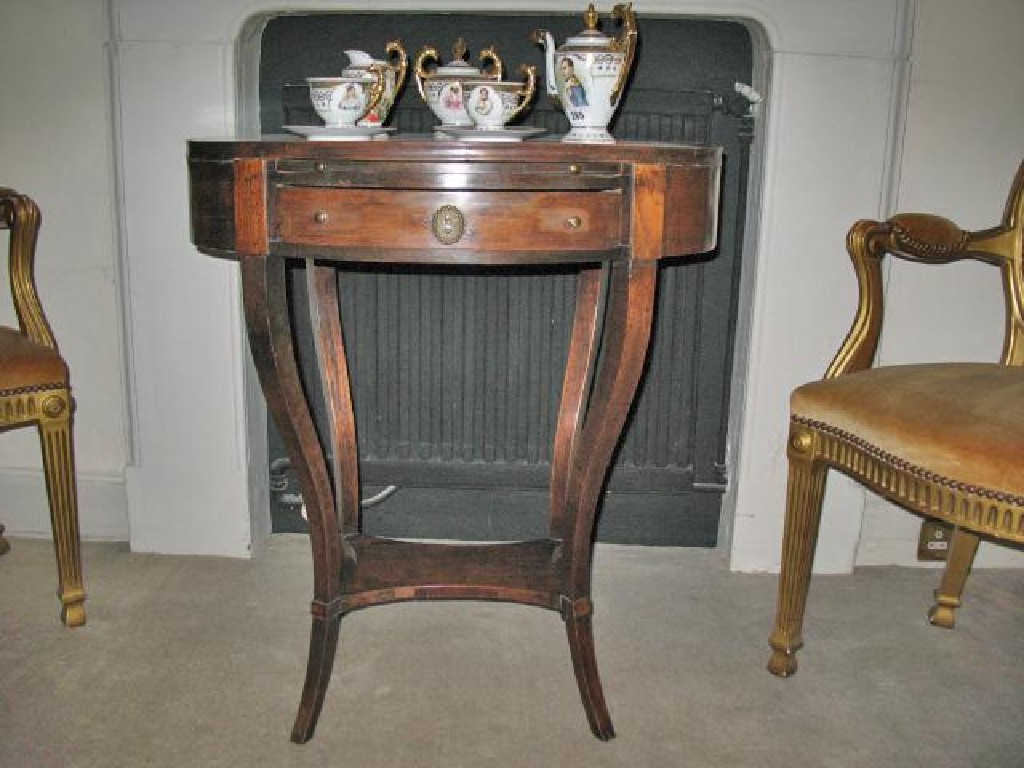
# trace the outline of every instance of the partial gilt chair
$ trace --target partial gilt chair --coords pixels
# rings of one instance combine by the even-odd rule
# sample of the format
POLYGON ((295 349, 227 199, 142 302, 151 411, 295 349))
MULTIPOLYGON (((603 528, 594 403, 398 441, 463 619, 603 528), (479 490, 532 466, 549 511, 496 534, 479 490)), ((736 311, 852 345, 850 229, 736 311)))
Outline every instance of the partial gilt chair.
POLYGON ((40 210, 30 198, 7 188, 0 188, 0 228, 9 229, 9 275, 13 300, 19 323, 18 328, 0 326, 0 431, 36 424, 39 430, 58 572, 58 594, 61 604, 61 618, 68 627, 76 627, 85 624, 85 594, 82 577, 72 434, 72 414, 74 405, 69 385, 69 370, 59 351, 38 297, 34 277, 35 248, 40 224, 40 210))
POLYGON ((789 468, 786 515, 776 622, 769 641, 773 652, 767 668, 782 678, 795 673, 827 472, 835 468, 887 499, 925 517, 947 521, 955 526, 946 567, 929 616, 931 624, 952 629, 980 538, 1021 545, 1024 536, 1024 350, 1024 162, 1014 178, 1001 225, 983 231, 965 232, 948 220, 927 214, 899 214, 884 222, 860 221, 851 228, 846 242, 859 282, 859 304, 853 325, 822 380, 803 385, 792 392, 788 446, 789 468), (1001 363, 939 363, 872 367, 883 317, 881 263, 886 254, 924 264, 943 264, 969 258, 998 267, 1002 273, 1006 311, 1006 326, 1001 363))

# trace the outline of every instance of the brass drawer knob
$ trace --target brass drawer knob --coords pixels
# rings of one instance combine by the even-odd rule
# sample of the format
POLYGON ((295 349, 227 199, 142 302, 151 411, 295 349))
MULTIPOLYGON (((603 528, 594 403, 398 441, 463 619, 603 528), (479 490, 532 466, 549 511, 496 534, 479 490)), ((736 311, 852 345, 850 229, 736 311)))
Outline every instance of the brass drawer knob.
POLYGON ((567 217, 566 224, 568 228, 574 230, 579 229, 582 225, 582 220, 580 216, 573 216, 567 217))
POLYGON ((326 223, 329 217, 327 211, 319 210, 314 213, 313 218, 316 223, 322 224, 326 223))
POLYGON ((463 236, 465 229, 465 218, 462 212, 454 205, 443 205, 434 212, 432 219, 432 230, 436 239, 443 244, 450 245, 459 241, 463 236))
POLYGON ((315 170, 320 173, 325 173, 327 170, 327 163, 323 161, 318 161, 315 165, 315 170))
POLYGON ((570 164, 568 168, 570 174, 580 174, 582 169, 580 165, 576 164, 570 164))

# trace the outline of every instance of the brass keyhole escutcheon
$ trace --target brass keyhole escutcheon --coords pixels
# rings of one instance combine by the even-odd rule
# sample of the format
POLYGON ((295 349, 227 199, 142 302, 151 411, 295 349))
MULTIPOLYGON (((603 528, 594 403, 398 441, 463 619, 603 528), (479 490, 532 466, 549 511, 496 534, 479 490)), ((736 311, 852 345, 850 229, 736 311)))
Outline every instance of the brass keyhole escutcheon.
POLYGON ((329 217, 326 211, 319 210, 315 212, 313 217, 315 222, 319 224, 323 224, 326 223, 329 217))
POLYGON ((450 245, 459 241, 463 236, 465 229, 465 218, 462 212, 454 205, 443 205, 434 212, 432 219, 432 230, 436 239, 443 244, 450 245))
POLYGON ((580 216, 574 216, 567 217, 566 223, 569 228, 574 230, 579 229, 582 225, 582 220, 580 216))

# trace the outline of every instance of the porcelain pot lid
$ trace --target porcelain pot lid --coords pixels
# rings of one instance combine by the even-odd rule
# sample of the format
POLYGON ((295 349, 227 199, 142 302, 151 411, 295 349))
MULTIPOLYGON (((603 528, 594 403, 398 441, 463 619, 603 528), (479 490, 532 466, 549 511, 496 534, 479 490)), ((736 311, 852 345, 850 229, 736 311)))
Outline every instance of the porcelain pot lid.
POLYGON ((447 65, 438 66, 434 71, 434 75, 441 76, 479 77, 483 75, 480 69, 471 65, 468 62, 463 61, 459 62, 453 62, 447 65))
POLYGON ((479 77, 487 77, 486 73, 471 64, 467 61, 468 49, 467 42, 460 36, 453 45, 453 57, 448 65, 438 65, 434 72, 434 76, 479 77))
POLYGON ((563 46, 558 49, 562 51, 576 49, 583 49, 590 50, 608 48, 612 46, 614 40, 597 29, 598 14, 591 2, 584 15, 586 28, 576 35, 568 38, 563 46))

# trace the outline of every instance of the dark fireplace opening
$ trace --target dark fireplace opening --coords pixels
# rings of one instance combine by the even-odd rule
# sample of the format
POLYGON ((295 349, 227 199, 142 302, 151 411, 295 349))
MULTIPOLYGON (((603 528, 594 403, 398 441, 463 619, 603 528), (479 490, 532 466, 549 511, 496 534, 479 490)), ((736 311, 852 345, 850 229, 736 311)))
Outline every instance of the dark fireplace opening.
MULTIPOLYGON (((575 273, 344 269, 338 276, 357 418, 365 532, 375 535, 475 540, 522 539, 546 535, 547 473, 575 295, 575 273)), ((616 138, 691 142, 724 147, 719 245, 712 254, 663 265, 651 352, 633 413, 610 475, 597 530, 597 540, 619 543, 711 547, 717 543, 721 502, 729 476, 726 446, 750 149, 755 121, 734 85, 752 82, 752 40, 740 22, 638 16, 639 45, 632 78, 610 130, 616 138)), ((496 46, 511 80, 520 64, 535 64, 543 75, 543 52, 529 40, 533 28, 548 28, 558 43, 581 30, 581 15, 387 14, 320 13, 279 15, 268 22, 262 39, 259 81, 261 130, 280 134, 283 126, 318 124, 303 78, 340 73, 346 61, 343 50, 360 49, 380 58, 389 39, 401 39, 412 60, 425 43, 438 48, 447 64, 456 38, 466 38, 473 63, 479 49, 496 46)), ((300 495, 274 424, 268 424, 273 531, 305 531, 300 495)), ((292 267, 297 354, 322 436, 327 430, 313 354, 301 264, 292 267)), ((410 80, 404 88, 388 121, 403 133, 429 133, 437 122, 410 80)), ((563 113, 542 92, 520 122, 543 127, 556 137, 569 129, 563 113)))

